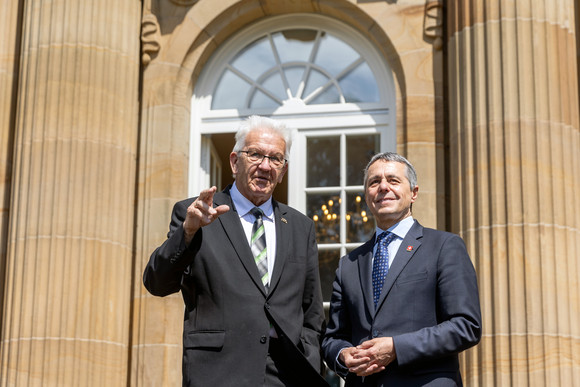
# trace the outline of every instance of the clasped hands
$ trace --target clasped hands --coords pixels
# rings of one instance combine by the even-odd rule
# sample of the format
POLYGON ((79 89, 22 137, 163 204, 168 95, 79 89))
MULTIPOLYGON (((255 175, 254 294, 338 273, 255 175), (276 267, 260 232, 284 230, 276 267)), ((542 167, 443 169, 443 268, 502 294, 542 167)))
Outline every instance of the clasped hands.
POLYGON ((350 372, 354 373, 358 376, 367 376, 384 370, 386 366, 396 359, 396 354, 392 337, 381 337, 366 341, 355 347, 346 348, 341 351, 339 356, 344 365, 348 368, 350 372))
POLYGON ((217 188, 214 186, 210 188, 203 190, 192 204, 187 209, 186 219, 184 220, 183 225, 185 236, 185 242, 189 245, 198 229, 211 223, 221 215, 229 211, 231 209, 226 205, 221 205, 214 208, 213 205, 213 198, 217 188))

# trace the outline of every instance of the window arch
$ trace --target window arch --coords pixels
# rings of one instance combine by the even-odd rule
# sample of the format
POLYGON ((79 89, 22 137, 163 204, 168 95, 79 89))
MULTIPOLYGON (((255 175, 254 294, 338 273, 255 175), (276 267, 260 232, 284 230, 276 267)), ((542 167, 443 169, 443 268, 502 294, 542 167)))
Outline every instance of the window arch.
POLYGON ((288 14, 262 20, 238 33, 219 47, 201 72, 192 100, 192 121, 192 129, 210 119, 219 118, 237 119, 252 114, 279 116, 286 114, 363 112, 377 110, 384 112, 395 106, 395 90, 392 73, 388 64, 379 54, 374 46, 360 33, 342 22, 322 15, 306 14, 288 14))
MULTIPOLYGON (((224 166, 229 165, 228 156, 233 146, 233 134, 239 122, 251 114, 265 115, 283 121, 297 132, 290 156, 290 166, 284 185, 277 187, 275 197, 301 211, 314 220, 316 224, 324 299, 328 301, 337 260, 347 252, 366 240, 374 231, 374 223, 365 207, 363 195, 362 170, 372 154, 378 151, 396 150, 395 110, 395 90, 392 73, 389 66, 376 49, 362 34, 336 19, 314 14, 291 14, 264 19, 236 34, 217 49, 200 74, 192 100, 190 167, 190 194, 195 195, 202 189, 214 184, 211 166, 219 164, 211 157, 220 157, 224 166), (206 151, 207 146, 215 146, 216 152, 206 151)), ((223 184, 231 182, 229 167, 224 167, 223 184)))
POLYGON ((337 37, 321 28, 289 28, 276 31, 269 31, 243 48, 226 64, 213 93, 211 109, 235 109, 277 108, 289 103, 308 105, 319 104, 336 104, 368 102, 379 102, 380 98, 376 79, 364 57, 352 47, 337 37))

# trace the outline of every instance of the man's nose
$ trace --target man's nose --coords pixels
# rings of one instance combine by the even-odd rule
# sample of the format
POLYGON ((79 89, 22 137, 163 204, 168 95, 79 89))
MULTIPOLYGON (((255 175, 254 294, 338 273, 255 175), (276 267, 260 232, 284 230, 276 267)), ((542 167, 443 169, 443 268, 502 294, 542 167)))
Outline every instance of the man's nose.
POLYGON ((379 189, 382 191, 388 191, 390 188, 390 186, 387 180, 381 180, 380 184, 379 185, 379 189))
POLYGON ((263 157, 263 158, 259 164, 257 165, 262 169, 268 169, 266 170, 272 169, 271 162, 269 158, 267 157, 263 157))

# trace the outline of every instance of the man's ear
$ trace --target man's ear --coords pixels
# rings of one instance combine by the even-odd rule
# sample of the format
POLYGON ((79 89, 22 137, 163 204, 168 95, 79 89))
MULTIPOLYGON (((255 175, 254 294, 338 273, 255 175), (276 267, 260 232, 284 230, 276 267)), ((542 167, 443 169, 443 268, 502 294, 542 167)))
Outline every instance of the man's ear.
POLYGON ((277 183, 281 183, 286 172, 287 172, 288 168, 288 163, 286 163, 280 173, 278 177, 277 183))
POLYGON ((231 152, 230 155, 230 164, 232 172, 234 176, 234 178, 237 173, 238 169, 237 161, 238 163, 239 158, 237 153, 235 152, 231 152))
POLYGON ((417 198, 419 188, 417 184, 413 189, 412 192, 411 203, 415 202, 417 198))

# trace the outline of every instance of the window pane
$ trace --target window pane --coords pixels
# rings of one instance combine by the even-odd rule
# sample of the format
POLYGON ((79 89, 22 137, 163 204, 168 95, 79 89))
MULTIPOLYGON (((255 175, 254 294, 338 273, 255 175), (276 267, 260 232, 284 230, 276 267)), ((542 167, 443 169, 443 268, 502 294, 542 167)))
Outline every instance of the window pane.
POLYGON ((323 68, 334 76, 337 76, 342 71, 359 58, 359 54, 351 47, 342 41, 332 36, 325 34, 321 40, 321 43, 314 62, 318 65, 323 68))
POLYGON ((307 140, 306 156, 307 160, 307 187, 317 187, 340 186, 340 136, 334 136, 332 137, 309 137, 307 140))
POLYGON ((231 65, 252 79, 256 79, 261 75, 276 65, 276 62, 269 40, 265 37, 252 43, 248 46, 232 60, 231 65))
POLYGON ((358 193, 348 193, 346 196, 346 218, 347 232, 346 239, 347 243, 365 242, 371 237, 375 230, 375 224, 374 219, 368 208, 364 199, 363 192, 358 193))
POLYGON ((261 91, 260 90, 256 90, 253 95, 250 103, 250 107, 253 108, 276 108, 280 105, 276 101, 272 99, 261 91))
POLYGON ((379 102, 379 93, 375 79, 371 70, 366 63, 362 63, 340 80, 339 83, 345 97, 346 102, 379 102))
POLYGON ((374 154, 376 154, 379 150, 379 136, 377 133, 376 135, 348 136, 346 141, 347 155, 346 165, 347 167, 347 185, 364 185, 363 178, 364 169, 374 154))
POLYGON ((304 66, 293 66, 287 68, 284 70, 287 81, 293 97, 297 97, 298 88, 303 77, 305 68, 304 66))
POLYGON ((277 52, 280 58, 282 63, 293 61, 309 62, 309 60, 316 36, 317 32, 314 30, 297 29, 293 30, 289 30, 277 33, 272 36, 276 47, 277 52))
POLYGON ((327 77, 321 73, 315 70, 311 70, 311 71, 306 82, 305 89, 303 95, 301 96, 303 99, 307 97, 317 89, 325 85, 328 81, 327 77))
POLYGON ((307 194, 307 215, 314 220, 315 224, 317 243, 340 243, 340 197, 338 192, 325 194, 307 194))
POLYGON ((217 86, 212 99, 212 109, 244 108, 244 101, 250 89, 250 85, 230 70, 226 70, 222 76, 217 86))
POLYGON ((319 267, 323 301, 330 301, 331 296, 332 292, 332 286, 335 276, 336 269, 340 258, 340 250, 339 249, 335 250, 331 250, 325 251, 320 250, 318 255, 319 259, 319 267))
POLYGON ((327 89, 321 94, 311 101, 310 104, 322 104, 339 103, 340 101, 340 94, 338 90, 333 86, 332 86, 327 89))
POLYGON ((262 86, 270 92, 280 100, 280 105, 283 100, 287 99, 286 93, 281 76, 279 72, 275 72, 274 74, 270 75, 267 79, 263 81, 262 86))

